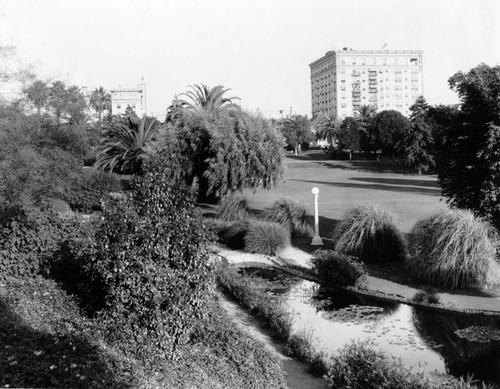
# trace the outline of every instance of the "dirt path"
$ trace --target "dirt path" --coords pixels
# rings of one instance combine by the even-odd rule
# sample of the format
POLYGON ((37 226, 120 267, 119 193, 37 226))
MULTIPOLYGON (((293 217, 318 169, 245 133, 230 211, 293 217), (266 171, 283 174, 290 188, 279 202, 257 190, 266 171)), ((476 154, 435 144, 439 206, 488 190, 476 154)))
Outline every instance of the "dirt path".
POLYGON ((258 321, 244 310, 236 303, 226 298, 225 296, 221 296, 221 304, 228 314, 231 320, 239 327, 253 338, 262 343, 266 349, 281 360, 285 371, 287 375, 287 384, 289 389, 324 389, 329 388, 323 379, 313 376, 307 372, 307 365, 301 362, 292 359, 284 355, 284 346, 271 338, 265 329, 264 330, 258 321))

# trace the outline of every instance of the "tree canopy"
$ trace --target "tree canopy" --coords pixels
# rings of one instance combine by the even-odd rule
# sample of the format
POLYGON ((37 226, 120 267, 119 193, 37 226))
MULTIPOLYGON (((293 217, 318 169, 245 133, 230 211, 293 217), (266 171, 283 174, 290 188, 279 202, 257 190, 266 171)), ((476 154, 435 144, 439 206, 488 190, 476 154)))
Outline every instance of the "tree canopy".
POLYGON ((310 142, 314 140, 314 136, 310 128, 310 122, 307 116, 295 115, 291 117, 286 119, 282 123, 281 128, 281 132, 285 139, 288 146, 294 149, 295 155, 297 155, 301 144, 310 142))
POLYGON ((368 129, 371 144, 374 149, 381 149, 384 154, 390 154, 394 155, 396 143, 400 140, 404 133, 408 132, 410 125, 409 120, 399 112, 394 110, 386 110, 378 113, 372 120, 368 129))
POLYGON ((443 195, 450 204, 463 208, 470 209, 491 220, 500 227, 500 83, 500 66, 491 67, 485 64, 481 64, 466 73, 458 72, 449 79, 450 88, 459 94, 461 102, 460 109, 455 120, 444 130, 442 145, 443 152, 438 159, 438 181, 442 188, 443 195))
POLYGON ((260 186, 267 188, 277 185, 284 175, 284 140, 277 130, 266 119, 238 110, 223 110, 218 112, 204 111, 184 114, 184 118, 173 127, 171 135, 167 140, 172 144, 170 153, 174 153, 184 161, 183 165, 188 183, 198 182, 198 199, 204 201, 223 197, 233 192, 240 191, 245 188, 250 188, 254 189, 260 186))

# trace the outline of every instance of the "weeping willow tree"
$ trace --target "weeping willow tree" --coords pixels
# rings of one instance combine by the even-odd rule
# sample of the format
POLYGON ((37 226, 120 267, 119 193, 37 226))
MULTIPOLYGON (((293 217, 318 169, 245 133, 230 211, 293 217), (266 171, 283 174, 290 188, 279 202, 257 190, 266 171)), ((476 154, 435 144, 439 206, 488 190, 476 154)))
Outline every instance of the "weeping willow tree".
POLYGON ((254 189, 261 187, 267 189, 277 185, 283 177, 285 172, 284 150, 285 142, 280 133, 266 119, 238 110, 229 109, 216 112, 204 110, 185 110, 173 134, 175 138, 175 153, 184 160, 185 171, 189 172, 187 179, 198 186, 198 200, 203 201, 213 201, 235 192, 241 191, 246 188, 254 189))

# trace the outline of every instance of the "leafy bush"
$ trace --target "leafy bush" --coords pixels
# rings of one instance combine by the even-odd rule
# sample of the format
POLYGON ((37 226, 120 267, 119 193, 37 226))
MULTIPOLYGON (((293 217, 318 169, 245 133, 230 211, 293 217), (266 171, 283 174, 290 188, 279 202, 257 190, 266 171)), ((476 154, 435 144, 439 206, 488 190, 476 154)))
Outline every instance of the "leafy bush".
POLYGON ((212 267, 209 262, 208 251, 210 237, 195 208, 192 191, 173 178, 173 173, 158 159, 146 166, 144 175, 136 179, 131 197, 121 201, 110 202, 104 211, 102 225, 96 233, 95 252, 92 265, 96 279, 103 281, 106 286, 104 321, 110 325, 114 336, 135 339, 129 344, 138 347, 138 353, 142 344, 155 344, 159 355, 164 354, 169 357, 176 357, 175 352, 179 345, 188 339, 192 320, 205 314, 205 302, 212 284, 212 267))
POLYGON ((218 213, 218 218, 222 220, 229 221, 235 221, 248 218, 249 216, 247 199, 243 195, 239 194, 232 194, 224 199, 221 203, 218 213))
POLYGON ((297 201, 286 199, 279 199, 269 208, 264 211, 263 217, 264 219, 281 225, 285 228, 290 231, 291 236, 313 236, 313 231, 308 222, 307 212, 303 204, 297 201))
POLYGON ((339 350, 331 359, 328 372, 325 376, 326 380, 331 388, 346 389, 427 389, 433 386, 431 383, 422 373, 417 373, 406 367, 402 363, 400 359, 390 356, 382 351, 374 349, 372 341, 366 341, 364 342, 353 342, 339 350))
POLYGON ((395 217, 387 210, 379 204, 364 204, 356 207, 348 212, 341 223, 340 222, 332 237, 336 242, 335 250, 343 254, 350 255, 360 258, 363 262, 401 261, 405 259, 407 251, 405 239, 395 224, 395 217))
POLYGON ((64 197, 73 211, 89 213, 95 211, 102 211, 102 203, 109 199, 109 192, 117 192, 121 190, 120 182, 117 175, 88 169, 83 171, 81 175, 73 179, 69 187, 65 192, 64 197))
POLYGON ((436 213, 417 222, 412 231, 410 243, 410 257, 408 263, 411 274, 417 279, 426 283, 453 289, 460 289, 488 287, 500 284, 500 264, 497 257, 500 241, 497 231, 487 222, 474 216, 472 212, 464 210, 444 210, 436 213))
POLYGON ((56 214, 48 209, 44 211, 37 208, 32 208, 24 210, 18 210, 5 217, 0 223, 0 279, 9 276, 19 277, 24 276, 30 277, 38 273, 40 268, 40 263, 45 257, 50 257, 63 237, 74 232, 73 228, 76 222, 75 219, 61 218, 56 214))
POLYGON ((317 250, 311 260, 312 268, 319 277, 327 283, 337 286, 350 286, 355 285, 356 281, 367 273, 364 264, 354 257, 341 254, 331 250, 317 250))
POLYGON ((412 299, 412 301, 416 303, 433 304, 439 304, 440 300, 439 301, 439 297, 435 291, 420 291, 416 293, 412 299))
POLYGON ((290 236, 289 231, 277 223, 255 220, 248 221, 248 229, 244 238, 245 246, 245 250, 249 252, 258 253, 266 255, 275 255, 282 249, 289 245, 290 241, 290 236))

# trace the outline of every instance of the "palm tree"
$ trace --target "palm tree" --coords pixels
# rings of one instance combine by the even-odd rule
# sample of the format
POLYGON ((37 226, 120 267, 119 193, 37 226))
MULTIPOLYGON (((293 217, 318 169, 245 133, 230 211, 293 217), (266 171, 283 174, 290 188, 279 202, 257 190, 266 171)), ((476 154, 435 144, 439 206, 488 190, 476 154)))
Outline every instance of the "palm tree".
POLYGON ((34 105, 37 110, 38 117, 41 115, 41 108, 45 107, 49 100, 49 88, 47 82, 39 80, 35 80, 31 85, 24 89, 24 93, 29 101, 34 105))
POLYGON ((354 117, 357 119, 365 130, 371 120, 376 115, 377 111, 376 107, 373 105, 361 105, 356 108, 356 109, 354 113, 354 117))
POLYGON ((224 97, 224 94, 230 90, 229 88, 225 88, 221 85, 216 86, 211 88, 204 84, 198 85, 190 86, 192 90, 182 94, 187 97, 190 101, 180 100, 180 103, 189 109, 196 110, 202 110, 215 111, 223 107, 232 107, 236 105, 232 101, 241 99, 238 97, 224 97))
POLYGON ((57 125, 60 125, 61 117, 63 109, 66 103, 67 97, 67 91, 66 86, 64 82, 60 80, 53 82, 49 92, 49 105, 54 109, 56 120, 57 125))
POLYGON ((90 106, 96 111, 98 115, 99 125, 102 126, 102 115, 104 110, 110 110, 111 106, 111 97, 109 93, 101 86, 101 87, 95 89, 92 93, 90 97, 90 106))
POLYGON ((341 121, 335 116, 328 116, 324 115, 319 121, 316 127, 316 134, 319 139, 326 139, 332 148, 334 147, 334 143, 336 143, 340 127, 341 121))
POLYGON ((156 136, 160 127, 160 123, 157 119, 145 116, 140 119, 132 115, 124 121, 114 125, 104 132, 99 151, 95 168, 100 170, 112 172, 116 168, 118 172, 135 174, 141 171, 144 161, 148 157, 147 146, 156 136))

